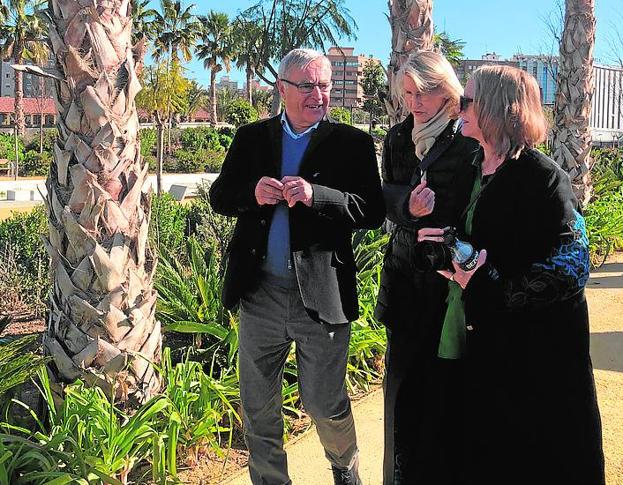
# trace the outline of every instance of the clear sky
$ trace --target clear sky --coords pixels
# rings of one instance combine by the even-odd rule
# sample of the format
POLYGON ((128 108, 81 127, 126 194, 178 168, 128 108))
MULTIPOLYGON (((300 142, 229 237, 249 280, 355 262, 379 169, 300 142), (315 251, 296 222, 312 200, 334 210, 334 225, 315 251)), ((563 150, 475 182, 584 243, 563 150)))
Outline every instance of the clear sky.
MULTIPOLYGON (((466 43, 464 51, 467 58, 478 59, 486 52, 495 52, 508 59, 515 53, 536 54, 552 52, 552 42, 543 19, 555 13, 557 0, 436 0, 434 4, 433 17, 437 30, 446 32, 454 39, 461 39, 466 43)), ((386 66, 391 50, 391 32, 387 18, 388 0, 346 0, 346 4, 358 25, 357 40, 343 42, 343 46, 353 46, 357 54, 372 55, 382 60, 386 66)), ((614 62, 611 45, 617 28, 623 36, 623 0, 596 0, 597 33, 595 55, 598 62, 606 64, 614 62)), ((210 9, 227 13, 233 17, 239 12, 255 4, 257 0, 194 0, 196 14, 206 14, 210 9)), ((188 66, 188 75, 207 86, 210 77, 203 67, 201 61, 193 61, 188 66)), ((233 70, 229 76, 242 84, 245 75, 233 70)), ((192 2, 185 0, 186 6, 192 2)), ((158 1, 151 1, 156 6, 158 1)))

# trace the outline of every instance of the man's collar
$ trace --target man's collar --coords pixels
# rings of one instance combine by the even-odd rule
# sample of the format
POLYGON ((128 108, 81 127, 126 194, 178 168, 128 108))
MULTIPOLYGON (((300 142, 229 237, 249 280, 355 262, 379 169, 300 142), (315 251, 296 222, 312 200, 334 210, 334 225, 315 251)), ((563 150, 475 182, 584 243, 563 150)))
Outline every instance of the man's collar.
POLYGON ((301 133, 296 133, 292 128, 287 118, 285 110, 284 110, 281 115, 280 121, 284 131, 293 139, 296 140, 301 138, 305 136, 314 130, 318 127, 320 122, 318 122, 311 126, 307 129, 301 133))

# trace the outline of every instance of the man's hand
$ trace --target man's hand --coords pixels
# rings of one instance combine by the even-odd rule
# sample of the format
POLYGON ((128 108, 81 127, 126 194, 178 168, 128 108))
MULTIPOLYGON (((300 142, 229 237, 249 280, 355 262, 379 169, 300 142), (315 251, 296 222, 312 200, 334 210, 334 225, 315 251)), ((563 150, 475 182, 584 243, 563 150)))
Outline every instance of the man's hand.
POLYGON ((298 176, 284 176, 281 181, 283 185, 283 197, 288 204, 289 207, 293 207, 297 202, 301 202, 310 208, 313 201, 313 188, 306 180, 298 176))
POLYGON ((414 217, 422 217, 431 214, 434 208, 435 194, 432 190, 426 187, 426 180, 414 188, 409 197, 409 213, 414 217))
POLYGON ((278 180, 270 177, 264 176, 258 182, 255 189, 255 195, 258 205, 274 205, 284 199, 283 193, 284 187, 282 183, 278 180))

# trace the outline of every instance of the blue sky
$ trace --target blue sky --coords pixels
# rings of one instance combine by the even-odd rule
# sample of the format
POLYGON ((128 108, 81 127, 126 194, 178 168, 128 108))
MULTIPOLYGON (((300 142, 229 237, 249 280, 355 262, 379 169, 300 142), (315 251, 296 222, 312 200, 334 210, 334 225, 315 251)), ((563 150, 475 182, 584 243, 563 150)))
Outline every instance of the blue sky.
MULTIPOLYGON (((466 44, 464 51, 468 58, 478 59, 486 52, 496 52, 506 59, 518 52, 529 54, 550 53, 553 45, 543 19, 556 10, 556 0, 473 0, 469 2, 462 0, 439 0, 434 2, 433 16, 436 27, 449 33, 450 37, 462 39, 466 44)), ((354 46, 356 53, 378 57, 386 66, 391 49, 391 32, 386 16, 388 9, 388 0, 346 0, 346 4, 358 25, 357 40, 344 42, 343 45, 354 46)), ((611 41, 614 36, 616 22, 623 35, 623 0, 596 0, 597 34, 595 56, 599 63, 612 63, 611 41)), ((255 4, 257 0, 195 0, 197 14, 207 13, 211 9, 235 16, 238 12, 255 4)), ((205 85, 209 85, 209 78, 200 61, 192 61, 188 66, 188 75, 205 85)), ((245 75, 235 70, 228 75, 242 84, 245 75)), ((154 6, 159 2, 153 1, 154 6)), ((192 3, 187 0, 186 5, 192 3)))

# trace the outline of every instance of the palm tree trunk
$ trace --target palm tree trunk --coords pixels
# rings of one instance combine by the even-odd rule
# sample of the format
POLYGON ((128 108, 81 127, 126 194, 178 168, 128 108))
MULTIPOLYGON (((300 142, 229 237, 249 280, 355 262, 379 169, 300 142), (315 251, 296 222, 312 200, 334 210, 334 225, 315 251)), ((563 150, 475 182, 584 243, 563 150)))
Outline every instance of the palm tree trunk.
POLYGON ((276 83, 273 87, 273 93, 271 105, 271 116, 275 116, 280 113, 281 109, 281 97, 278 89, 276 83))
POLYGON ((552 140, 553 157, 570 175, 575 193, 581 204, 586 205, 590 199, 592 190, 590 176, 590 151, 592 138, 589 125, 593 88, 593 51, 595 40, 595 27, 594 0, 567 0, 566 5, 564 30, 561 37, 557 92, 554 108, 553 142, 552 140))
POLYGON ((254 103, 253 102, 253 88, 252 84, 253 80, 253 70, 249 67, 248 66, 246 70, 247 92, 247 99, 250 104, 254 103))
POLYGON ((389 17, 392 33, 392 51, 387 71, 389 94, 385 102, 391 126, 400 121, 409 113, 401 105, 399 95, 399 87, 397 83, 397 73, 412 51, 433 49, 433 0, 389 0, 389 17))
POLYGON ((164 150, 164 129, 165 131, 164 122, 160 114, 156 112, 157 138, 157 171, 156 176, 157 190, 157 194, 161 196, 162 190, 162 176, 163 172, 164 150))
POLYGON ((216 69, 212 68, 210 72, 210 114, 213 125, 217 123, 217 104, 216 81, 216 69))
MULTIPOLYGON (((18 135, 23 137, 25 134, 25 117, 23 103, 24 94, 23 87, 23 72, 19 70, 14 70, 15 88, 15 98, 14 102, 15 116, 15 121, 18 135)), ((19 65, 22 61, 22 57, 23 47, 18 46, 16 49, 16 53, 14 59, 15 64, 19 65)))
POLYGON ((66 81, 55 84, 59 110, 54 162, 47 181, 47 206, 50 220, 46 246, 50 254, 53 283, 48 324, 44 340, 45 352, 52 356, 57 377, 67 382, 80 378, 116 394, 117 398, 143 402, 160 389, 160 379, 148 361, 159 362, 161 353, 161 328, 155 317, 156 293, 151 286, 157 262, 147 243, 150 214, 150 197, 147 185, 148 164, 141 159, 138 119, 134 98, 140 89, 136 65, 142 66, 142 60, 131 46, 131 14, 128 0, 96 0, 86 15, 81 3, 62 0, 49 0, 50 37, 59 70, 64 74, 66 81))

